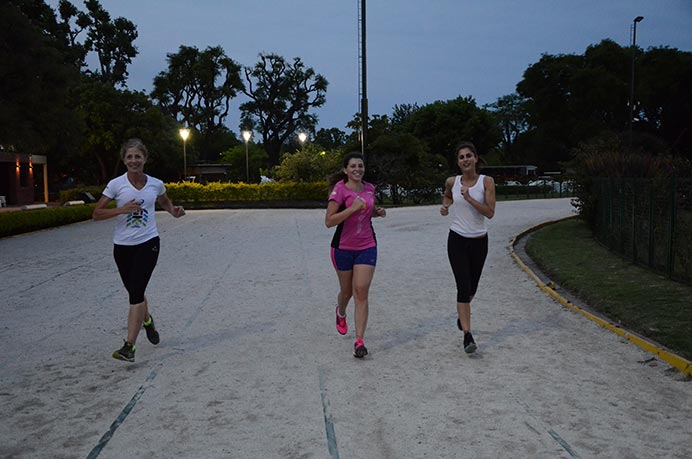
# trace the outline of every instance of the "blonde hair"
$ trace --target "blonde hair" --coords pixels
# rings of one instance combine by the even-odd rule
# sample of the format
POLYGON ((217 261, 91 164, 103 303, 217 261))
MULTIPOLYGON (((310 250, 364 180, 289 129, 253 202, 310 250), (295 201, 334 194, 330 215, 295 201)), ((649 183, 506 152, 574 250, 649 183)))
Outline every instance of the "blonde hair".
POLYGON ((130 149, 135 149, 142 153, 146 159, 148 156, 148 151, 145 145, 140 138, 131 138, 124 142, 121 147, 120 153, 121 159, 124 160, 126 152, 130 149))

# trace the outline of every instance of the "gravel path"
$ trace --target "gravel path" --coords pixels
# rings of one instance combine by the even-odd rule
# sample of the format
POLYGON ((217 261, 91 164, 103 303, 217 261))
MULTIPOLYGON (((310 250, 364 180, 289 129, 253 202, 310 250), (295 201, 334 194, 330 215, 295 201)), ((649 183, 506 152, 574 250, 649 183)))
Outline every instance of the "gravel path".
MULTIPOLYGON (((83 223, 0 240, 0 409, 0 457, 14 458, 390 458, 604 458, 692 457, 692 384, 642 350, 550 299, 514 262, 507 249, 511 237, 530 227, 573 214, 569 199, 501 202, 490 225, 490 252, 473 309, 473 330, 480 349, 472 356, 464 355, 455 321, 455 291, 445 247, 449 221, 439 216, 437 206, 389 209, 387 218, 374 220, 380 254, 370 299, 370 316, 366 339, 371 355, 362 362, 352 357, 353 330, 345 338, 335 333, 333 313, 338 284, 328 254, 332 231, 324 228, 324 210, 194 210, 178 220, 159 212, 161 255, 147 294, 163 340, 154 348, 141 333, 134 365, 110 358, 126 333, 126 298, 111 255, 113 221, 83 223)), ((353 327, 352 304, 349 308, 349 327, 353 327)))

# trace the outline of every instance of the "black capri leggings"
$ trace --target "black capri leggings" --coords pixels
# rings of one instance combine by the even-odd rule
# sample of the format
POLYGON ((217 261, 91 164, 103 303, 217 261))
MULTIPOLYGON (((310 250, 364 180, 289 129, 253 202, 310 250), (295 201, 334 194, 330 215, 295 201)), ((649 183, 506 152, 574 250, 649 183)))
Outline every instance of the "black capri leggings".
POLYGON ((157 236, 143 243, 134 246, 114 245, 114 258, 120 274, 123 283, 129 294, 129 304, 138 304, 144 302, 144 294, 158 259, 160 244, 160 238, 157 236))
POLYGON ((470 303, 471 299, 476 293, 479 282, 488 250, 488 235, 478 238, 466 238, 450 230, 448 238, 447 248, 449 261, 455 278, 457 289, 457 303, 470 303))

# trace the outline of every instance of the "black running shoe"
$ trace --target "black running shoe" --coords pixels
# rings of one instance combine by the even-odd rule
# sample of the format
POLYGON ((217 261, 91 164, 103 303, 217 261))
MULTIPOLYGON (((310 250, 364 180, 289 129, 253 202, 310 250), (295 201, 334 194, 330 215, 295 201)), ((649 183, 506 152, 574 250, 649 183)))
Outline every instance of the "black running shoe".
POLYGON ((472 332, 465 332, 463 341, 464 349, 465 353, 469 354, 475 352, 477 348, 477 346, 471 333, 472 332))
POLYGON ((365 357, 368 353, 368 351, 364 344, 364 343, 361 339, 357 339, 355 343, 354 344, 354 349, 353 356, 361 359, 365 357))
POLYGON ((152 344, 157 345, 160 341, 160 337, 158 332, 155 327, 153 318, 150 314, 148 322, 144 322, 143 324, 146 334, 147 338, 152 344))
POLYGON ((134 345, 129 343, 125 340, 122 348, 116 351, 112 354, 115 359, 122 360, 130 362, 135 362, 135 351, 136 349, 134 345))

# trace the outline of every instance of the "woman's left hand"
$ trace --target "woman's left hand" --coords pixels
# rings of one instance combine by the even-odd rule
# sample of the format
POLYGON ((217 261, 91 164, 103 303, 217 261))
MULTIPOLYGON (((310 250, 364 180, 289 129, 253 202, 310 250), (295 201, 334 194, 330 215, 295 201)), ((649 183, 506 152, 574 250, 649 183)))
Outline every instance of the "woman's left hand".
POLYGON ((385 209, 380 207, 376 207, 376 215, 380 217, 385 217, 386 215, 386 211, 385 209))
POLYGON ((185 211, 183 207, 181 206, 174 206, 171 213, 176 219, 185 215, 185 211))

